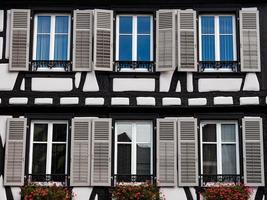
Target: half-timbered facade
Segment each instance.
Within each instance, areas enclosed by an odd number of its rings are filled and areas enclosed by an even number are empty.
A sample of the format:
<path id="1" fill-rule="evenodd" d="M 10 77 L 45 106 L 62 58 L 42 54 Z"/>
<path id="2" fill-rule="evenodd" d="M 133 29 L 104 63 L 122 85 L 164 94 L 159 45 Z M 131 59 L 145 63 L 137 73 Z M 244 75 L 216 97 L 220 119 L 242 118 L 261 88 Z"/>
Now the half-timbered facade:
<path id="1" fill-rule="evenodd" d="M 77 200 L 110 199 L 110 188 L 121 182 L 143 182 L 147 180 L 157 182 L 161 191 L 167 200 L 191 200 L 200 199 L 199 193 L 203 188 L 219 182 L 229 183 L 241 181 L 253 189 L 251 200 L 262 200 L 266 198 L 267 130 L 267 6 L 265 2 L 244 0 L 207 1 L 201 0 L 137 1 L 26 1 L 9 0 L 3 2 L 0 12 L 0 200 L 20 200 L 20 187 L 29 182 L 47 185 L 53 183 L 71 187 Z"/>

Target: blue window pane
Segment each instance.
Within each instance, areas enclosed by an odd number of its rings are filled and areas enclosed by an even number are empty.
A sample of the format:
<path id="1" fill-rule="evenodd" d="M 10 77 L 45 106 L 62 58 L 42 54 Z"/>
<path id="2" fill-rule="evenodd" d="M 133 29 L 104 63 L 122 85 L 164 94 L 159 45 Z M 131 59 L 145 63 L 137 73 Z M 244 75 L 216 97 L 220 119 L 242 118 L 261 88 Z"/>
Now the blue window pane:
<path id="1" fill-rule="evenodd" d="M 214 35 L 202 35 L 202 60 L 205 61 L 215 61 L 215 40 Z"/>
<path id="2" fill-rule="evenodd" d="M 232 16 L 219 16 L 219 30 L 220 34 L 232 34 L 233 32 L 233 25 Z"/>
<path id="3" fill-rule="evenodd" d="M 50 27 L 51 17 L 49 16 L 38 16 L 37 25 L 37 32 L 40 33 L 50 33 Z"/>
<path id="4" fill-rule="evenodd" d="M 138 16 L 137 19 L 137 33 L 140 34 L 149 34 L 150 32 L 150 16 Z"/>
<path id="5" fill-rule="evenodd" d="M 37 37 L 36 59 L 39 60 L 49 60 L 49 55 L 50 39 L 50 35 L 48 35 L 38 34 Z"/>
<path id="6" fill-rule="evenodd" d="M 202 16 L 201 19 L 201 24 L 202 34 L 214 34 L 214 16 Z"/>
<path id="7" fill-rule="evenodd" d="M 55 45 L 54 56 L 54 60 L 67 60 L 68 44 L 68 36 L 66 35 L 56 35 L 55 38 Z"/>
<path id="8" fill-rule="evenodd" d="M 139 35 L 137 39 L 137 60 L 140 61 L 149 61 L 150 59 L 150 36 L 148 35 Z"/>
<path id="9" fill-rule="evenodd" d="M 119 40 L 119 60 L 122 61 L 131 61 L 132 59 L 132 36 L 130 35 L 120 35 Z"/>
<path id="10" fill-rule="evenodd" d="M 220 38 L 220 60 L 223 61 L 233 61 L 233 36 L 231 35 L 221 35 Z"/>
<path id="11" fill-rule="evenodd" d="M 67 16 L 56 16 L 56 27 L 55 29 L 56 33 L 68 33 L 68 21 L 69 17 Z"/>
<path id="12" fill-rule="evenodd" d="M 131 34 L 132 32 L 132 17 L 130 16 L 120 16 L 119 19 L 120 24 L 119 27 L 119 32 L 122 33 L 127 34 Z"/>

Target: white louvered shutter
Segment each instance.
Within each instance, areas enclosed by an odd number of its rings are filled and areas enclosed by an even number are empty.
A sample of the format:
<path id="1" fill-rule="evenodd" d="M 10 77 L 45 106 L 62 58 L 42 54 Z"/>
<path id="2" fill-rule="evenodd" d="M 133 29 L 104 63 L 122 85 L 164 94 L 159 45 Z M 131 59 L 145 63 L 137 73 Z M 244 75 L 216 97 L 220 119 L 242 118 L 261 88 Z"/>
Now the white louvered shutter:
<path id="1" fill-rule="evenodd" d="M 196 12 L 193 10 L 178 10 L 178 41 L 178 70 L 181 71 L 187 71 L 192 72 L 197 71 L 197 48 L 196 29 Z"/>
<path id="2" fill-rule="evenodd" d="M 73 71 L 91 71 L 92 67 L 92 39 L 93 15 L 93 11 L 91 10 L 74 10 L 74 14 L 73 33 Z"/>
<path id="3" fill-rule="evenodd" d="M 94 13 L 94 70 L 107 71 L 112 71 L 113 69 L 113 11 L 109 10 L 102 10 L 96 9 Z"/>
<path id="4" fill-rule="evenodd" d="M 176 141 L 177 133 L 177 124 L 175 119 L 157 119 L 157 177 L 158 185 L 161 186 L 176 186 L 177 184 L 177 145 Z"/>
<path id="5" fill-rule="evenodd" d="M 89 119 L 78 119 L 74 118 L 72 121 L 71 144 L 71 157 L 70 178 L 70 185 L 73 186 L 89 186 L 90 184 L 90 149 L 91 127 L 91 120 Z"/>
<path id="6" fill-rule="evenodd" d="M 111 119 L 103 118 L 101 119 L 94 119 L 92 123 L 92 153 L 91 174 L 91 185 L 94 186 L 110 186 L 111 184 L 111 127 Z"/>
<path id="7" fill-rule="evenodd" d="M 241 10 L 239 14 L 240 16 L 240 47 L 241 71 L 246 72 L 257 72 L 261 71 L 260 56 L 260 44 L 259 23 L 259 12 L 256 10 L 252 11 L 245 10 Z"/>
<path id="8" fill-rule="evenodd" d="M 198 152 L 197 131 L 197 121 L 195 118 L 189 117 L 185 117 L 183 118 L 178 118 L 178 173 L 179 171 L 178 176 L 179 180 L 178 185 L 181 186 L 197 186 L 198 184 Z"/>
<path id="9" fill-rule="evenodd" d="M 27 119 L 23 118 L 10 118 L 12 119 L 7 119 L 7 132 L 6 143 L 5 158 L 4 179 L 4 185 L 7 186 L 22 186 L 24 183 L 24 178 L 25 158 L 25 154 L 26 132 L 26 127 Z"/>
<path id="10" fill-rule="evenodd" d="M 176 61 L 175 44 L 176 39 L 175 32 L 176 28 L 175 18 L 176 10 L 158 10 L 156 14 L 156 71 L 167 71 L 174 70 L 176 67 Z"/>
<path id="11" fill-rule="evenodd" d="M 30 10 L 26 9 L 12 9 L 11 12 L 11 20 L 10 39 L 10 43 L 9 64 L 9 70 L 12 71 L 27 71 L 29 68 L 29 47 L 30 25 Z"/>
<path id="12" fill-rule="evenodd" d="M 242 120 L 243 141 L 244 171 L 244 183 L 249 186 L 264 186 L 264 168 L 263 163 L 264 165 L 263 148 L 263 135 L 262 118 L 258 117 L 244 117 Z"/>

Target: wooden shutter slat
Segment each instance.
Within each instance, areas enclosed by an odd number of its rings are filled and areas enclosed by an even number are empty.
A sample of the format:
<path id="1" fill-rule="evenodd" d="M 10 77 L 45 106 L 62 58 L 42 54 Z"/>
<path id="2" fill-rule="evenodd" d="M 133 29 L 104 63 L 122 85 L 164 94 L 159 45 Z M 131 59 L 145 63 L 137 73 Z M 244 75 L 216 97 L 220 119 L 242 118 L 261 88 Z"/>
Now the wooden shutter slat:
<path id="1" fill-rule="evenodd" d="M 9 64 L 9 70 L 12 71 L 27 71 L 29 67 L 29 47 L 30 25 L 30 10 L 26 9 L 12 9 L 11 12 L 11 20 L 10 39 L 10 43 Z"/>
<path id="2" fill-rule="evenodd" d="M 113 11 L 109 10 L 104 10 L 96 9 L 94 13 L 94 70 L 107 71 L 112 71 L 113 69 Z"/>
<path id="3" fill-rule="evenodd" d="M 178 45 L 177 43 L 178 49 L 178 70 L 181 71 L 185 71 L 192 72 L 197 71 L 197 52 L 196 45 L 197 47 L 196 41 L 197 43 L 196 34 L 196 12 L 192 10 L 178 10 L 178 16 L 177 14 L 178 20 L 177 19 L 178 25 Z"/>
<path id="4" fill-rule="evenodd" d="M 175 32 L 176 28 L 175 21 L 175 15 L 176 11 L 174 10 L 158 10 L 156 16 L 156 67 L 156 71 L 167 71 L 174 70 L 176 66 L 175 44 Z"/>
<path id="5" fill-rule="evenodd" d="M 158 185 L 161 186 L 176 186 L 177 184 L 177 153 L 176 149 L 177 145 L 176 141 L 177 133 L 177 124 L 175 119 L 158 119 L 157 122 L 157 177 Z"/>
<path id="6" fill-rule="evenodd" d="M 73 33 L 73 71 L 91 71 L 92 67 L 92 38 L 93 16 L 93 11 L 91 10 L 74 10 L 74 14 Z"/>
<path id="7" fill-rule="evenodd" d="M 244 117 L 242 120 L 243 141 L 243 145 L 244 167 L 244 181 L 246 185 L 251 186 L 264 186 L 264 177 L 263 154 L 263 137 L 262 122 L 262 118 L 258 117 Z"/>
<path id="8" fill-rule="evenodd" d="M 179 176 L 178 174 L 179 181 L 178 185 L 181 186 L 197 186 L 198 184 L 198 156 L 197 127 L 197 120 L 194 118 L 190 117 L 186 117 L 184 118 L 178 118 L 178 166 Z"/>
<path id="9" fill-rule="evenodd" d="M 258 10 L 242 10 L 239 12 L 240 18 L 240 47 L 241 71 L 246 72 L 260 72 L 261 70 L 260 57 L 260 44 L 259 23 L 259 14 Z"/>
<path id="10" fill-rule="evenodd" d="M 70 185 L 73 186 L 89 186 L 90 184 L 90 152 L 91 130 L 91 120 L 89 119 L 82 119 L 74 118 L 72 121 L 72 125 L 71 146 L 71 158 L 70 179 Z"/>
<path id="11" fill-rule="evenodd" d="M 24 183 L 24 178 L 25 158 L 25 154 L 26 132 L 26 126 L 27 120 L 24 118 L 13 118 L 11 119 L 7 119 L 7 133 L 6 144 L 5 159 L 4 180 L 4 185 L 9 186 L 22 186 Z"/>
<path id="12" fill-rule="evenodd" d="M 92 152 L 91 183 L 92 186 L 110 186 L 111 184 L 111 119 L 103 118 L 101 119 L 94 119 L 92 122 Z"/>

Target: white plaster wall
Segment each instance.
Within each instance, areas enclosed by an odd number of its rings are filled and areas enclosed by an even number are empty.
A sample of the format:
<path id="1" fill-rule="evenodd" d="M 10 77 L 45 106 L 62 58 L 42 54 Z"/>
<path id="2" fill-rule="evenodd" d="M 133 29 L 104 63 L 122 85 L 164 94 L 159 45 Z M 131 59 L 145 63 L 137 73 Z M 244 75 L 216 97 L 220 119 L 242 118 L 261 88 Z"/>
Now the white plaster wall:
<path id="1" fill-rule="evenodd" d="M 3 37 L 0 37 L 0 59 L 2 59 L 3 45 Z"/>
<path id="2" fill-rule="evenodd" d="M 111 99 L 111 104 L 114 105 L 129 105 L 129 98 L 119 97 L 115 97 Z"/>
<path id="3" fill-rule="evenodd" d="M 12 116 L 8 116 L 9 115 L 5 116 L 0 116 L 0 135 L 2 142 L 3 146 L 5 144 L 6 136 L 6 122 L 8 118 L 12 118 Z"/>
<path id="4" fill-rule="evenodd" d="M 161 72 L 160 75 L 160 92 L 168 92 L 170 87 L 171 82 L 173 74 L 173 71 L 168 71 L 166 72 Z"/>
<path id="5" fill-rule="evenodd" d="M 218 91 L 240 91 L 242 80 L 241 78 L 204 78 L 198 80 L 198 84 L 199 88 L 198 87 L 199 92 L 203 92 Z"/>
<path id="6" fill-rule="evenodd" d="M 259 97 L 240 97 L 240 105 L 255 105 L 259 104 Z"/>
<path id="7" fill-rule="evenodd" d="M 6 195 L 5 189 L 3 183 L 3 178 L 4 177 L 0 176 L 0 199 L 3 200 L 7 200 Z"/>
<path id="8" fill-rule="evenodd" d="M 81 72 L 77 72 L 75 75 L 75 87 L 78 88 L 80 83 L 81 77 Z"/>
<path id="9" fill-rule="evenodd" d="M 25 79 L 23 78 L 20 88 L 20 90 L 23 90 L 24 92 L 25 88 Z"/>
<path id="10" fill-rule="evenodd" d="M 247 73 L 245 79 L 243 90 L 246 91 L 259 91 L 260 89 L 260 87 L 258 79 L 256 73 Z"/>
<path id="11" fill-rule="evenodd" d="M 0 64 L 0 81 L 1 79 L 0 90 L 6 91 L 11 90 L 12 90 L 14 86 L 18 73 L 19 72 L 9 72 L 8 69 L 8 64 Z"/>
<path id="12" fill-rule="evenodd" d="M 138 97 L 136 98 L 137 102 L 137 105 L 150 105 L 154 106 L 156 104 L 155 99 L 154 97 Z"/>
<path id="13" fill-rule="evenodd" d="M 191 98 L 189 99 L 188 100 L 188 105 L 192 106 L 199 105 L 206 105 L 207 103 L 207 99 L 205 98 Z"/>
<path id="14" fill-rule="evenodd" d="M 3 30 L 3 28 L 4 20 L 3 22 L 4 18 L 4 11 L 2 10 L 0 10 L 0 32 L 4 31 Z"/>
<path id="15" fill-rule="evenodd" d="M 6 47 L 5 56 L 8 60 L 9 56 L 9 45 L 10 41 L 9 43 L 10 37 L 10 19 L 11 15 L 10 17 L 11 13 L 10 15 L 10 10 L 8 10 L 7 15 L 7 21 L 6 36 Z"/>
<path id="16" fill-rule="evenodd" d="M 193 92 L 193 74 L 191 73 L 187 73 L 187 91 L 189 92 Z"/>
<path id="17" fill-rule="evenodd" d="M 151 78 L 114 78 L 113 81 L 113 91 L 119 92 L 126 91 L 155 91 L 155 79 Z"/>
<path id="18" fill-rule="evenodd" d="M 73 87 L 72 82 L 72 78 L 32 78 L 32 90 L 35 91 L 71 91 Z"/>
<path id="19" fill-rule="evenodd" d="M 177 83 L 176 90 L 176 92 L 181 92 L 181 84 L 179 80 Z"/>
<path id="20" fill-rule="evenodd" d="M 168 187 L 164 188 L 166 187 L 161 187 L 160 190 L 160 192 L 164 195 L 165 199 L 166 200 L 187 200 L 187 198 L 185 192 L 183 188 L 177 188 L 179 187 L 171 188 Z"/>
<path id="21" fill-rule="evenodd" d="M 11 189 L 14 200 L 20 200 L 21 198 L 20 192 L 20 190 L 21 192 L 20 187 L 11 187 Z"/>
<path id="22" fill-rule="evenodd" d="M 73 190 L 73 192 L 75 196 L 75 200 L 85 200 L 89 199 L 92 192 L 93 188 L 89 187 L 74 187 Z"/>
<path id="23" fill-rule="evenodd" d="M 217 96 L 219 97 L 214 97 L 214 104 L 217 105 L 228 105 L 231 104 L 229 105 L 233 104 L 233 97 Z"/>
<path id="24" fill-rule="evenodd" d="M 99 91 L 99 88 L 98 83 L 96 78 L 95 73 L 93 70 L 92 72 L 88 72 L 86 76 L 86 80 L 85 81 L 83 90 L 84 92 L 91 91 Z"/>

